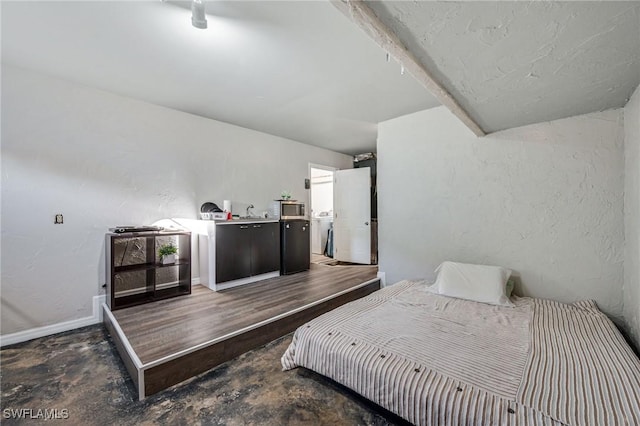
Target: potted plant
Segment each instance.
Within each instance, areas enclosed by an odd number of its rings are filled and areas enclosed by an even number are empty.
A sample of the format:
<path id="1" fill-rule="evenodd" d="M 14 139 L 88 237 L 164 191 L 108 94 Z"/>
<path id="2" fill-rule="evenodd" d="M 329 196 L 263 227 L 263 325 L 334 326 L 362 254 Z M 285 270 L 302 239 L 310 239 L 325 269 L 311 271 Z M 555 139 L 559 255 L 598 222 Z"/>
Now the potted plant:
<path id="1" fill-rule="evenodd" d="M 158 253 L 161 258 L 161 263 L 164 265 L 168 264 L 172 264 L 176 262 L 176 254 L 178 249 L 173 243 L 169 243 L 163 245 L 159 248 Z"/>
<path id="2" fill-rule="evenodd" d="M 291 195 L 290 191 L 286 190 L 283 190 L 281 193 L 281 199 L 284 200 L 289 200 L 291 199 Z"/>

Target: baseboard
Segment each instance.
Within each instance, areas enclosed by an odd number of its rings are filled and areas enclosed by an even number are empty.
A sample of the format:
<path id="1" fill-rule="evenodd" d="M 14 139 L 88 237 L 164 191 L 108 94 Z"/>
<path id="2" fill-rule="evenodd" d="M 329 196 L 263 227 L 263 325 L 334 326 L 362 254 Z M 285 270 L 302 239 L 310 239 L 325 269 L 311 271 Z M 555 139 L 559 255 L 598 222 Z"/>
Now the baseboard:
<path id="1" fill-rule="evenodd" d="M 102 304 L 106 302 L 106 295 L 93 296 L 92 312 L 94 314 L 91 316 L 49 325 L 0 336 L 0 347 L 6 346 L 27 341 L 33 339 L 71 330 L 103 322 L 103 317 Z M 192 279 L 192 285 L 196 285 L 200 284 L 200 278 L 196 277 Z"/>
<path id="2" fill-rule="evenodd" d="M 377 276 L 377 278 L 379 278 L 381 283 L 381 287 L 386 287 L 386 273 L 384 272 L 378 271 Z"/>
<path id="3" fill-rule="evenodd" d="M 214 283 L 212 287 L 208 286 L 211 289 L 215 291 L 225 290 L 226 289 L 236 287 L 242 285 L 251 283 L 271 278 L 280 277 L 280 271 L 275 271 L 257 275 L 225 282 L 218 284 Z"/>
<path id="4" fill-rule="evenodd" d="M 63 322 L 46 326 L 40 327 L 0 336 L 0 347 L 2 347 L 58 333 L 102 322 L 102 311 L 101 306 L 106 300 L 105 295 L 93 296 L 93 302 L 92 307 L 93 315 L 91 316 Z"/>

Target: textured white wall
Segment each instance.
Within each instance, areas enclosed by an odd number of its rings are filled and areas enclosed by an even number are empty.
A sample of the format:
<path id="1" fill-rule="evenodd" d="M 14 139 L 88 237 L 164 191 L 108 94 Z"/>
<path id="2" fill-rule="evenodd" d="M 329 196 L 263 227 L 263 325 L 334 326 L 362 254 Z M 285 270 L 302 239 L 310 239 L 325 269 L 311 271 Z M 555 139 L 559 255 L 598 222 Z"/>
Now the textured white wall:
<path id="1" fill-rule="evenodd" d="M 629 334 L 634 341 L 636 348 L 640 350 L 640 88 L 638 88 L 624 109 L 625 149 L 625 234 L 624 314 Z"/>
<path id="2" fill-rule="evenodd" d="M 6 334 L 92 315 L 92 297 L 104 291 L 104 234 L 110 226 L 149 224 L 166 217 L 196 218 L 201 202 L 231 199 L 237 212 L 251 202 L 261 211 L 286 188 L 297 198 L 305 199 L 304 178 L 308 176 L 308 162 L 343 168 L 351 167 L 351 157 L 277 137 L 137 101 L 7 66 L 2 66 L 2 202 L 1 333 Z M 64 213 L 64 225 L 53 225 L 55 213 Z M 197 262 L 193 267 L 194 277 L 198 274 Z"/>
<path id="3" fill-rule="evenodd" d="M 590 112 L 622 107 L 640 81 L 638 66 L 640 62 L 640 3 L 636 1 L 496 1 L 371 1 L 371 7 L 417 57 L 476 120 L 484 130 L 491 132 Z"/>
<path id="4" fill-rule="evenodd" d="M 623 253 L 623 175 L 624 167 L 622 110 L 607 111 L 513 129 L 477 139 L 443 106 L 380 123 L 378 137 L 380 270 L 386 272 L 387 282 L 414 277 L 436 278 L 432 270 L 443 260 L 500 265 L 513 269 L 521 278 L 520 294 L 566 301 L 594 298 L 603 310 L 619 319 L 622 313 Z"/>

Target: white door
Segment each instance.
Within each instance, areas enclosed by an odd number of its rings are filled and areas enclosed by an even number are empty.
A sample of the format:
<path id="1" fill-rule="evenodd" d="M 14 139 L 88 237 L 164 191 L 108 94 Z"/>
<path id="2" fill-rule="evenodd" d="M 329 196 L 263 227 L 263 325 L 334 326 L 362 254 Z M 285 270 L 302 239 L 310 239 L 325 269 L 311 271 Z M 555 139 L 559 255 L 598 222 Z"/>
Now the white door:
<path id="1" fill-rule="evenodd" d="M 371 231 L 370 168 L 360 168 L 336 171 L 334 177 L 334 229 L 333 233 L 334 243 L 334 258 L 339 261 L 363 264 L 371 264 Z"/>

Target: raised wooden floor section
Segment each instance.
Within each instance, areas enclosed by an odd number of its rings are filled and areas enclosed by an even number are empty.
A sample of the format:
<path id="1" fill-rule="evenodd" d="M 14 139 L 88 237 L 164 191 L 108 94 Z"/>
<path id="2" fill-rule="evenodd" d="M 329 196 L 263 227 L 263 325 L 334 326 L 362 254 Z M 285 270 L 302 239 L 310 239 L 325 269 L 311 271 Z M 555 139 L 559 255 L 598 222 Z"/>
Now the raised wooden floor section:
<path id="1" fill-rule="evenodd" d="M 380 288 L 376 266 L 329 266 L 312 264 L 309 271 L 270 279 L 217 292 L 200 285 L 194 286 L 191 295 L 184 296 L 119 310 L 112 312 L 104 304 L 104 322 L 137 388 L 141 399 L 210 369 L 247 351 L 267 343 L 290 332 L 311 319 L 338 306 L 365 296 Z"/>

